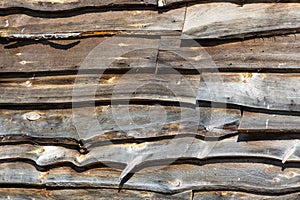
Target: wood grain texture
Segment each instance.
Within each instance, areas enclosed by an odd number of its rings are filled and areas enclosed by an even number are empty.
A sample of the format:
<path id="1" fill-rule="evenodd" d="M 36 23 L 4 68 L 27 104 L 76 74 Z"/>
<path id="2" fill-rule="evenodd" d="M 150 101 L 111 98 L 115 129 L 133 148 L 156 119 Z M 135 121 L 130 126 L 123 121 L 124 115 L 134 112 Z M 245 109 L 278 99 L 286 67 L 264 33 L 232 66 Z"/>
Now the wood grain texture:
<path id="1" fill-rule="evenodd" d="M 195 4 L 196 3 L 201 4 L 205 3 L 220 2 L 227 2 L 234 3 L 238 5 L 242 6 L 249 3 L 280 3 L 278 2 L 287 3 L 298 3 L 298 1 L 296 0 L 212 0 L 214 1 L 208 0 L 203 0 L 199 1 L 193 0 L 165 0 L 164 6 L 169 6 L 180 5 L 186 3 L 191 3 Z"/>
<path id="2" fill-rule="evenodd" d="M 166 74 L 159 74 L 141 73 L 129 73 L 124 75 L 118 74 L 103 74 L 99 81 L 99 75 L 87 74 L 89 75 L 71 75 L 17 78 L 1 78 L 1 96 L 0 104 L 5 105 L 57 103 L 66 103 L 92 101 L 101 102 L 105 102 L 113 100 L 155 100 L 176 102 L 195 103 L 196 94 L 194 94 L 198 87 L 200 76 L 196 75 Z M 299 91 L 297 90 L 299 83 L 299 74 L 277 74 L 255 73 L 203 73 L 201 76 L 201 81 L 197 96 L 197 99 L 201 101 L 209 101 L 223 103 L 227 103 L 251 107 L 272 110 L 299 111 Z M 233 91 L 232 88 L 238 88 Z"/>
<path id="3" fill-rule="evenodd" d="M 207 108 L 203 107 L 196 111 L 192 108 L 172 106 L 150 105 L 111 105 L 106 106 L 100 106 L 88 108 L 64 109 L 38 110 L 25 110 L 21 111 L 13 110 L 0 110 L 0 139 L 0 143 L 21 142 L 32 142 L 54 144 L 59 143 L 64 144 L 77 145 L 80 139 L 87 142 L 100 144 L 106 141 L 121 140 L 136 140 L 140 139 L 144 140 L 163 137 L 179 135 L 197 135 L 200 137 L 223 137 L 237 133 L 237 127 L 239 123 L 240 115 L 240 111 L 232 109 L 212 108 Z M 97 128 L 90 128 L 94 126 L 93 120 L 99 123 Z M 34 121 L 29 117 L 37 115 Z M 90 118 L 95 115 L 95 119 Z M 86 129 L 87 132 L 81 131 Z"/>
<path id="4" fill-rule="evenodd" d="M 24 0 L 26 1 L 16 0 L 9 1 L 7 0 L 3 0 L 0 5 L 0 9 L 5 9 L 20 8 L 33 10 L 38 11 L 65 11 L 84 8 L 89 7 L 94 7 L 98 8 L 107 7 L 109 8 L 115 6 L 115 7 L 120 6 L 146 6 L 155 6 L 162 7 L 167 6 L 182 5 L 189 2 L 195 2 L 195 0 L 165 0 L 162 2 L 155 0 L 104 0 L 100 2 L 96 2 L 91 0 L 84 0 L 86 1 L 80 0 Z M 289 3 L 297 3 L 297 0 L 246 0 L 248 1 L 240 0 L 228 0 L 224 2 L 237 3 L 235 4 L 242 5 L 248 3 L 276 3 L 280 2 Z M 212 1 L 204 0 L 199 3 L 209 3 Z M 215 2 L 220 2 L 219 0 L 215 0 Z"/>
<path id="5" fill-rule="evenodd" d="M 160 13 L 150 10 L 139 10 L 127 11 L 119 10 L 115 11 L 97 12 L 89 13 L 68 17 L 62 17 L 50 18 L 46 16 L 42 17 L 35 17 L 24 14 L 15 14 L 4 16 L 0 18 L 0 37 L 15 38 L 33 38 L 37 39 L 79 37 L 79 36 L 109 34 L 110 30 L 113 33 L 117 33 L 121 31 L 174 31 L 182 29 L 185 11 L 185 8 L 178 8 L 166 12 Z"/>
<path id="6" fill-rule="evenodd" d="M 299 133 L 300 131 L 300 126 L 299 128 L 300 120 L 300 116 L 283 115 L 269 114 L 250 112 L 243 112 L 243 114 L 239 128 L 238 127 L 239 132 L 252 133 L 257 133 L 261 132 L 266 133 L 281 133 L 285 134 L 290 133 Z"/>
<path id="7" fill-rule="evenodd" d="M 254 199 L 261 200 L 274 200 L 272 199 L 279 200 L 284 199 L 295 200 L 299 199 L 300 194 L 298 193 L 292 193 L 284 195 L 261 195 L 250 193 L 241 192 L 227 191 L 213 191 L 209 192 L 195 192 L 193 198 L 193 200 L 214 200 L 218 199 L 227 200 L 250 200 Z"/>
<path id="8" fill-rule="evenodd" d="M 215 38 L 241 38 L 260 35 L 269 35 L 291 33 L 299 31 L 300 25 L 299 17 L 300 11 L 300 5 L 296 3 L 287 4 L 283 3 L 269 4 L 268 3 L 262 4 L 246 4 L 242 6 L 231 3 L 209 3 L 205 4 L 198 4 L 190 6 L 187 10 L 186 19 L 184 24 L 183 33 L 190 37 L 202 39 Z"/>
<path id="9" fill-rule="evenodd" d="M 231 158 L 240 159 L 244 158 L 261 159 L 286 163 L 300 163 L 300 152 L 298 140 L 292 140 L 252 141 L 246 141 L 238 142 L 237 137 L 221 140 L 223 141 L 205 141 L 194 138 L 176 138 L 152 142 L 117 144 L 110 143 L 104 146 L 86 146 L 89 152 L 86 154 L 81 154 L 78 150 L 65 148 L 60 146 L 44 146 L 27 144 L 13 145 L 4 145 L 0 146 L 1 151 L 0 156 L 1 162 L 10 161 L 17 161 L 28 160 L 39 166 L 45 167 L 54 166 L 60 164 L 66 165 L 70 164 L 79 167 L 95 166 L 98 164 L 104 164 L 114 168 L 122 168 L 130 164 L 138 157 L 144 156 L 146 158 L 138 163 L 134 164 L 134 167 L 155 163 L 163 166 L 172 163 L 178 159 L 200 161 L 203 159 L 214 159 Z"/>
<path id="10" fill-rule="evenodd" d="M 141 43 L 145 43 L 146 40 L 157 45 L 156 47 L 137 50 L 127 53 L 119 57 L 115 55 L 110 55 L 115 57 L 114 62 L 108 66 L 106 66 L 107 70 L 130 70 L 136 68 L 154 68 L 156 61 L 160 62 L 158 68 L 167 65 L 175 69 L 182 70 L 196 69 L 187 59 L 178 55 L 179 51 L 191 51 L 190 55 L 195 57 L 197 56 L 192 54 L 200 54 L 201 51 L 206 51 L 209 56 L 207 56 L 198 61 L 199 70 L 205 69 L 232 70 L 248 70 L 271 71 L 300 72 L 299 64 L 300 44 L 298 38 L 300 34 L 295 35 L 281 36 L 277 36 L 270 38 L 260 38 L 231 42 L 223 44 L 215 44 L 212 42 L 205 43 L 200 41 L 198 43 L 194 41 L 193 43 L 202 47 L 194 48 L 194 50 L 188 48 L 177 50 L 173 44 L 173 49 L 165 49 L 160 47 L 158 59 L 158 47 L 161 43 L 161 39 L 153 39 L 149 38 L 139 39 Z M 0 72 L 3 76 L 5 73 L 48 73 L 63 72 L 76 73 L 80 68 L 90 52 L 95 51 L 95 48 L 110 37 L 95 37 L 75 40 L 68 40 L 26 41 L 3 42 L 0 46 L 0 58 L 2 61 L 0 64 Z M 108 57 L 95 57 L 93 60 L 99 63 Z M 84 70 L 95 70 L 95 65 L 86 66 Z M 129 40 L 124 39 L 121 43 L 128 45 L 132 45 Z M 186 43 L 179 38 L 178 42 Z"/>
<path id="11" fill-rule="evenodd" d="M 299 74 L 277 74 L 255 73 L 203 73 L 197 97 L 200 100 L 240 105 L 255 108 L 271 110 L 296 111 L 300 111 L 300 94 L 298 89 L 300 83 Z"/>
<path id="12" fill-rule="evenodd" d="M 174 200 L 172 199 L 179 200 L 190 200 L 191 192 L 185 192 L 171 195 L 169 194 L 163 194 L 145 191 L 129 190 L 122 190 L 118 191 L 118 189 L 107 189 L 103 188 L 95 189 L 61 189 L 57 190 L 53 189 L 35 189 L 13 188 L 2 188 L 0 191 L 0 199 L 3 200 L 11 199 L 16 200 L 31 200 L 35 199 L 44 200 L 51 200 L 64 199 L 67 197 L 73 200 L 104 200 L 108 199 L 117 200 L 123 200 L 130 199 L 134 200 L 147 199 L 162 199 L 162 200 L 166 199 Z"/>
<path id="13" fill-rule="evenodd" d="M 141 51 L 133 50 L 120 56 L 117 56 L 111 53 L 110 57 L 106 57 L 100 56 L 101 52 L 96 49 L 104 41 L 109 38 L 103 37 L 97 37 L 95 38 L 89 38 L 78 40 L 59 40 L 53 41 L 49 40 L 40 42 L 31 40 L 27 41 L 17 41 L 1 45 L 0 58 L 2 61 L 0 65 L 1 73 L 5 73 L 9 72 L 14 73 L 19 73 L 23 72 L 36 73 L 47 72 L 48 74 L 52 72 L 61 72 L 73 74 L 78 72 L 80 68 L 87 58 L 88 54 L 97 51 L 99 55 L 93 57 L 93 62 L 107 62 L 109 58 L 113 59 L 112 63 L 105 67 L 109 70 L 129 70 L 135 68 L 154 68 L 155 66 L 157 54 L 157 47 L 150 48 L 150 46 L 146 46 L 146 48 Z M 83 70 L 97 72 L 104 69 L 97 65 L 86 65 Z M 129 46 L 132 45 L 128 40 L 124 39 L 121 44 Z M 141 39 L 141 42 L 150 41 L 155 44 L 157 40 Z M 109 45 L 106 42 L 105 45 Z"/>
<path id="14" fill-rule="evenodd" d="M 154 6 L 158 5 L 156 0 L 104 0 L 100 1 L 88 0 L 24 0 L 13 0 L 11 1 L 7 0 L 3 0 L 0 4 L 0 9 L 17 8 L 23 8 L 40 11 L 62 11 L 71 10 L 90 7 L 101 7 L 124 6 L 145 6 L 150 5 Z"/>
<path id="15" fill-rule="evenodd" d="M 125 189 L 146 190 L 155 192 L 159 192 L 168 194 L 193 190 L 228 190 L 233 189 L 248 192 L 263 192 L 269 194 L 278 194 L 288 192 L 298 192 L 299 188 L 299 178 L 298 174 L 300 173 L 298 168 L 287 168 L 283 172 L 281 168 L 267 164 L 253 163 L 237 163 L 214 163 L 206 164 L 201 166 L 197 165 L 184 164 L 180 165 L 171 165 L 162 169 L 155 167 L 144 169 L 134 174 L 121 188 Z M 2 163 L 0 166 L 0 181 L 1 185 L 10 184 L 25 184 L 31 187 L 41 186 L 44 187 L 54 187 L 61 188 L 66 187 L 70 188 L 75 187 L 104 188 L 119 188 L 119 178 L 121 171 L 104 168 L 100 168 L 92 169 L 79 173 L 68 167 L 64 167 L 54 168 L 48 171 L 42 172 L 37 171 L 34 166 L 26 163 Z"/>
<path id="16" fill-rule="evenodd" d="M 101 102 L 108 102 L 122 100 L 124 101 L 153 100 L 191 103 L 196 104 L 196 94 L 200 79 L 200 75 L 164 74 L 146 73 L 133 71 L 125 74 L 84 74 L 72 75 L 50 76 L 18 78 L 1 78 L 0 82 L 0 104 L 5 105 L 30 104 L 57 103 L 77 103 L 90 101 Z"/>

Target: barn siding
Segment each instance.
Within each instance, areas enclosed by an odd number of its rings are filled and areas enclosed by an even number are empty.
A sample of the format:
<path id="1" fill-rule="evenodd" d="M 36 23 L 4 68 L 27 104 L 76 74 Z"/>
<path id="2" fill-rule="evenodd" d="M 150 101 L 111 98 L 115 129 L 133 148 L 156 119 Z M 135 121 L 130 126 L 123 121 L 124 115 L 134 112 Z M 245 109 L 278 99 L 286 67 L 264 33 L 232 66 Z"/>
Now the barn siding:
<path id="1" fill-rule="evenodd" d="M 81 0 L 3 0 L 0 5 L 0 199 L 137 199 L 298 199 L 300 190 L 299 169 L 300 156 L 299 139 L 300 105 L 299 82 L 300 44 L 299 40 L 300 20 L 300 3 L 295 0 L 286 1 L 264 0 L 200 1 L 178 0 L 107 0 L 103 1 Z M 107 44 L 107 50 L 99 57 L 91 54 L 99 44 Z M 121 55 L 114 54 L 120 49 L 128 49 Z M 102 130 L 97 128 L 93 120 L 100 123 Z"/>

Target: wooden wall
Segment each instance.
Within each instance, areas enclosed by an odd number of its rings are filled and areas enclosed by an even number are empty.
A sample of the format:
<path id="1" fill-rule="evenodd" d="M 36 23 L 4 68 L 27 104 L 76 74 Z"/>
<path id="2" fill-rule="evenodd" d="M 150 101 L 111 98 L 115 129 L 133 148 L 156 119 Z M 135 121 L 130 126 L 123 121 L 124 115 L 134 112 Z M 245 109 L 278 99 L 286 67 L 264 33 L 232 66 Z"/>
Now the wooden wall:
<path id="1" fill-rule="evenodd" d="M 0 199 L 205 199 L 298 199 L 300 190 L 300 147 L 299 143 L 300 119 L 300 4 L 297 0 L 234 0 L 193 1 L 185 0 L 68 0 L 1 0 L 0 6 Z M 92 53 L 104 44 L 107 49 L 98 56 Z M 115 53 L 125 48 L 131 50 L 120 56 Z M 103 129 L 97 129 L 93 120 Z"/>

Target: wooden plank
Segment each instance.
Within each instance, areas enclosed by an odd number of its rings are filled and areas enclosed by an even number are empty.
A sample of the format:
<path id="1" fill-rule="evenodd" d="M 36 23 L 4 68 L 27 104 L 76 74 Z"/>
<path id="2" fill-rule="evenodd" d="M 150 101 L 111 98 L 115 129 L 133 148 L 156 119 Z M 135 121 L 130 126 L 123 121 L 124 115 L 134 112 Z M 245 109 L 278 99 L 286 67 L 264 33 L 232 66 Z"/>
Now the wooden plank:
<path id="1" fill-rule="evenodd" d="M 284 199 L 295 200 L 299 199 L 300 193 L 297 192 L 284 195 L 265 195 L 261 194 L 261 195 L 253 193 L 238 192 L 232 191 L 210 191 L 208 192 L 195 192 L 193 198 L 193 200 L 213 200 L 217 199 L 228 200 L 250 200 L 254 199 L 261 200 L 274 200 L 272 199 L 279 200 Z"/>
<path id="2" fill-rule="evenodd" d="M 250 4 L 246 4 L 242 6 L 231 3 L 208 3 L 206 4 L 198 4 L 190 6 L 187 10 L 186 19 L 184 24 L 183 33 L 189 37 L 202 39 L 223 38 L 241 38 L 260 35 L 268 35 L 292 33 L 299 31 L 300 25 L 299 14 L 300 16 L 300 5 L 297 3 L 289 3 L 291 4 L 281 3 L 271 4 L 267 3 L 255 4 L 257 3 Z"/>
<path id="3" fill-rule="evenodd" d="M 168 74 L 160 74 L 131 71 L 125 74 L 103 74 L 102 76 L 98 74 L 88 74 L 66 75 L 17 78 L 0 78 L 0 104 L 5 105 L 30 104 L 40 104 L 77 103 L 89 101 L 102 102 L 106 102 L 122 100 L 127 101 L 131 100 L 134 101 L 148 100 L 152 101 L 156 100 L 163 101 L 181 102 L 196 104 L 196 93 L 200 79 L 200 75 L 194 75 Z"/>
<path id="4" fill-rule="evenodd" d="M 229 2 L 237 4 L 243 6 L 246 4 L 251 3 L 277 3 L 281 2 L 286 3 L 298 3 L 298 1 L 296 0 L 245 0 L 228 0 L 223 2 Z M 180 5 L 191 2 L 195 4 L 195 0 L 164 0 L 161 7 L 166 6 L 171 6 Z M 215 1 L 203 0 L 199 3 L 206 3 L 217 2 L 221 2 L 223 1 L 217 0 Z"/>
<path id="5" fill-rule="evenodd" d="M 290 133 L 299 133 L 300 131 L 300 126 L 299 128 L 300 120 L 300 116 L 282 115 L 260 113 L 250 112 L 243 112 L 243 114 L 238 130 L 240 131 L 238 132 L 249 133 L 257 133 L 261 132 L 266 133 L 281 133 L 285 134 Z"/>
<path id="6" fill-rule="evenodd" d="M 163 194 L 145 191 L 129 190 L 107 189 L 103 188 L 99 189 L 78 189 L 80 188 L 72 189 L 61 189 L 57 190 L 53 189 L 36 189 L 14 188 L 2 188 L 0 191 L 0 199 L 3 200 L 11 199 L 16 200 L 31 200 L 35 199 L 44 200 L 52 200 L 63 199 L 67 197 L 71 198 L 73 200 L 80 200 L 84 199 L 89 200 L 103 200 L 107 199 L 118 200 L 123 199 L 121 200 L 129 199 L 133 200 L 148 199 L 167 199 L 174 200 L 172 199 L 179 200 L 190 200 L 191 192 L 185 192 L 177 194 Z"/>
<path id="7" fill-rule="evenodd" d="M 295 167 L 287 168 L 284 171 L 279 167 L 268 164 L 256 163 L 209 163 L 202 165 L 192 165 L 186 164 L 176 165 L 172 165 L 162 168 L 153 167 L 142 170 L 136 173 L 121 187 L 125 189 L 145 190 L 170 194 L 180 192 L 192 190 L 232 190 L 233 188 L 238 191 L 263 193 L 272 194 L 276 194 L 299 191 L 299 168 Z M 1 185 L 10 184 L 10 186 L 17 184 L 23 184 L 32 187 L 40 186 L 45 187 L 54 187 L 61 188 L 66 187 L 71 188 L 75 187 L 104 188 L 119 188 L 119 179 L 120 171 L 104 168 L 98 168 L 92 169 L 79 173 L 68 167 L 64 167 L 54 168 L 44 172 L 37 171 L 34 166 L 26 163 L 4 163 L 0 164 L 0 181 Z"/>
<path id="8" fill-rule="evenodd" d="M 209 70 L 213 69 L 223 71 L 253 71 L 253 70 L 266 72 L 283 72 L 287 73 L 296 72 L 299 70 L 300 40 L 297 39 L 300 35 L 296 34 L 297 35 L 277 36 L 266 38 L 259 38 L 244 40 L 230 40 L 226 41 L 206 40 L 198 40 L 197 42 L 188 40 L 182 40 L 182 45 L 187 45 L 189 48 L 192 44 L 203 51 L 206 51 L 209 56 L 202 58 L 198 61 L 201 67 L 200 70 Z M 169 50 L 167 51 L 160 51 L 159 54 L 158 61 L 163 64 L 171 66 L 176 69 L 195 69 L 185 58 L 178 56 L 178 50 Z"/>
<path id="9" fill-rule="evenodd" d="M 85 62 L 84 70 L 97 72 L 97 70 L 105 70 L 99 65 L 92 65 L 87 64 L 87 58 L 89 53 L 100 54 L 97 56 L 93 56 L 93 62 L 107 62 L 108 59 L 113 59 L 112 63 L 107 66 L 105 66 L 107 70 L 128 70 L 136 68 L 154 68 L 155 66 L 157 54 L 157 49 L 159 44 L 157 40 L 144 38 L 136 38 L 136 42 L 151 43 L 153 45 L 146 45 L 144 50 L 133 50 L 120 56 L 114 55 L 111 52 L 111 55 L 106 57 L 100 56 L 101 52 L 97 50 L 106 39 L 111 39 L 108 37 L 98 37 L 94 38 L 89 38 L 78 40 L 59 40 L 53 41 L 49 40 L 45 41 L 23 40 L 1 45 L 0 52 L 0 58 L 2 61 L 0 64 L 0 72 L 4 73 L 8 72 L 13 73 L 19 73 L 23 72 L 30 73 L 39 73 L 44 72 L 48 73 L 55 72 L 61 72 L 73 74 L 78 72 Z M 134 47 L 135 44 L 131 44 L 131 40 L 125 38 L 121 41 L 127 48 Z M 105 42 L 106 49 L 109 43 Z M 114 44 L 111 44 L 111 48 L 114 49 Z"/>
<path id="10" fill-rule="evenodd" d="M 104 146 L 85 146 L 88 150 L 88 154 L 83 154 L 74 149 L 70 149 L 60 146 L 44 146 L 27 144 L 13 145 L 4 145 L 0 146 L 1 151 L 0 156 L 1 162 L 12 161 L 28 160 L 40 166 L 45 167 L 54 166 L 58 164 L 65 165 L 71 164 L 78 167 L 97 166 L 97 164 L 104 164 L 113 168 L 117 167 L 122 168 L 129 165 L 133 165 L 134 167 L 156 163 L 163 166 L 172 163 L 178 159 L 194 161 L 206 159 L 217 159 L 233 158 L 238 159 L 247 158 L 268 160 L 273 162 L 292 163 L 300 163 L 300 150 L 298 140 L 288 139 L 290 140 L 252 141 L 238 141 L 237 137 L 226 139 L 219 141 L 206 141 L 193 138 L 184 138 L 176 137 L 173 139 L 167 139 L 159 141 L 135 143 L 108 144 Z M 145 159 L 138 163 L 132 162 L 138 157 L 145 157 Z"/>
<path id="11" fill-rule="evenodd" d="M 111 33 L 113 34 L 122 31 L 174 31 L 182 29 L 185 11 L 185 8 L 179 8 L 160 13 L 152 10 L 116 11 L 86 13 L 69 17 L 64 17 L 49 18 L 49 15 L 45 16 L 35 17 L 23 14 L 14 14 L 1 17 L 0 22 L 0 37 L 15 38 L 31 38 L 38 39 L 61 38 L 76 37 L 92 35 L 102 35 Z"/>
<path id="12" fill-rule="evenodd" d="M 299 34 L 261 39 L 259 38 L 216 45 L 212 42 L 204 43 L 200 41 L 198 45 L 214 45 L 200 47 L 199 49 L 208 53 L 212 61 L 204 60 L 198 60 L 202 63 L 199 70 L 211 69 L 226 70 L 247 70 L 272 71 L 299 72 L 299 66 L 300 58 L 297 52 L 300 46 Z M 20 41 L 8 43 L 4 42 L 0 46 L 0 58 L 2 61 L 0 64 L 0 73 L 41 73 L 45 72 L 49 73 L 62 72 L 76 73 L 90 52 L 108 38 L 104 37 L 95 37 L 75 40 L 37 41 Z M 115 57 L 114 62 L 108 66 L 106 66 L 108 70 L 129 70 L 135 68 L 146 68 L 153 69 L 157 59 L 157 49 L 153 48 L 147 48 L 142 50 L 134 51 L 125 54 L 120 57 Z M 160 66 L 164 64 L 175 69 L 181 70 L 188 69 L 195 69 L 187 59 L 183 58 L 178 55 L 178 50 L 165 50 L 161 49 L 159 53 L 158 61 Z M 135 37 L 136 41 L 143 43 L 148 41 L 159 46 L 160 39 L 142 38 Z M 95 62 L 102 62 L 108 58 L 94 56 Z M 122 43 L 133 46 L 130 40 L 125 39 Z M 88 65 L 85 70 L 93 70 L 96 68 Z M 194 50 L 196 55 L 200 51 Z M 215 63 L 215 65 L 209 64 L 210 63 Z M 192 53 L 194 51 L 189 49 Z"/>
<path id="13" fill-rule="evenodd" d="M 203 73 L 197 97 L 200 100 L 232 104 L 256 108 L 271 110 L 294 111 L 300 111 L 300 94 L 298 88 L 300 87 L 299 74 L 278 74 L 256 73 Z"/>
<path id="14" fill-rule="evenodd" d="M 240 110 L 217 108 L 208 108 L 202 107 L 196 112 L 194 108 L 174 106 L 152 105 L 111 105 L 106 106 L 100 106 L 88 108 L 87 107 L 72 109 L 30 110 L 0 110 L 0 144 L 16 142 L 28 142 L 54 144 L 78 145 L 80 139 L 86 142 L 102 144 L 100 142 L 119 140 L 144 140 L 179 135 L 185 136 L 194 135 L 201 137 L 223 137 L 237 133 L 237 127 L 239 123 L 240 115 Z M 101 123 L 98 129 L 91 129 L 85 134 L 80 134 L 78 129 L 87 130 L 94 125 L 92 120 L 96 120 L 96 122 Z M 95 115 L 95 119 L 90 118 Z M 130 111 L 127 115 L 127 109 Z"/>
<path id="15" fill-rule="evenodd" d="M 124 6 L 141 6 L 141 5 L 145 6 L 149 5 L 156 6 L 158 1 L 154 0 L 147 0 L 143 1 L 139 0 L 108 0 L 96 1 L 96 2 L 92 0 L 24 0 L 13 0 L 11 1 L 7 0 L 3 0 L 0 4 L 0 9 L 22 8 L 31 9 L 29 10 L 48 11 L 64 11 L 69 10 L 80 9 L 90 7 L 94 7 L 98 8 L 101 7 Z"/>
<path id="16" fill-rule="evenodd" d="M 202 51 L 206 51 L 211 60 L 202 59 L 198 61 L 201 68 L 199 70 L 205 69 L 232 70 L 246 70 L 277 71 L 292 72 L 299 71 L 300 53 L 300 40 L 296 40 L 300 35 L 296 34 L 297 35 L 277 36 L 270 38 L 261 38 L 232 42 L 216 45 L 212 42 L 206 43 L 199 41 L 199 45 L 203 45 L 197 49 L 194 47 L 189 48 L 187 47 L 181 49 L 181 51 L 191 51 L 191 55 L 196 54 Z M 90 52 L 91 52 L 104 41 L 110 39 L 110 37 L 95 37 L 75 40 L 37 41 L 32 40 L 26 41 L 20 41 L 0 44 L 0 58 L 2 61 L 0 64 L 0 73 L 19 73 L 23 72 L 28 73 L 41 73 L 45 72 L 49 73 L 62 72 L 76 73 L 80 68 Z M 157 44 L 157 48 L 149 48 L 141 50 L 129 52 L 119 57 L 115 56 L 114 62 L 107 67 L 107 70 L 128 70 L 136 68 L 153 68 L 157 58 L 157 49 L 161 41 L 160 39 L 142 38 L 144 39 L 135 38 L 142 43 L 148 42 L 149 43 Z M 175 69 L 182 70 L 196 69 L 191 64 L 187 58 L 183 58 L 177 54 L 181 52 L 175 49 L 160 49 L 158 58 L 159 66 L 166 65 Z M 92 59 L 99 63 L 108 58 L 96 56 Z M 128 45 L 133 45 L 130 40 L 124 39 L 122 43 Z M 86 66 L 84 70 L 95 70 L 95 66 Z M 198 44 L 195 40 L 193 44 Z M 214 46 L 203 46 L 204 45 L 212 45 Z"/>
<path id="17" fill-rule="evenodd" d="M 124 75 L 118 74 L 104 74 L 101 78 L 99 84 L 99 76 L 91 74 L 85 75 L 68 75 L 37 77 L 15 78 L 1 78 L 0 98 L 0 104 L 6 105 L 66 103 L 92 101 L 101 102 L 105 102 L 113 100 L 126 100 L 130 99 L 134 101 L 147 100 L 156 100 L 174 102 L 194 103 L 196 98 L 194 92 L 198 86 L 200 77 L 196 75 L 164 74 L 136 73 L 129 73 Z M 251 107 L 272 110 L 299 111 L 299 85 L 299 74 L 276 74 L 254 73 L 203 73 L 201 76 L 201 83 L 198 92 L 197 99 L 201 101 L 209 101 L 223 103 L 227 103 Z M 183 77 L 185 81 L 180 81 Z M 76 85 L 73 84 L 76 79 Z M 232 88 L 238 88 L 233 91 Z M 293 83 L 292 87 L 290 83 Z"/>

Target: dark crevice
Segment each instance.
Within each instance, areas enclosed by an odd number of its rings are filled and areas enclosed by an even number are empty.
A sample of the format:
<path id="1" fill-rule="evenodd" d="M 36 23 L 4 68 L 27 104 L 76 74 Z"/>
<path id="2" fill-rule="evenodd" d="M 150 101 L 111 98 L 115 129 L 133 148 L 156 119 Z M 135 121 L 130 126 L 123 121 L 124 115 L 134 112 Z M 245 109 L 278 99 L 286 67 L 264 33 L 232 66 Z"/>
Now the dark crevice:
<path id="1" fill-rule="evenodd" d="M 80 43 L 80 41 L 73 42 L 69 44 L 60 44 L 46 40 L 34 41 L 36 40 L 20 40 L 15 43 L 4 46 L 4 49 L 10 49 L 17 48 L 29 45 L 39 44 L 48 45 L 53 48 L 61 50 L 66 50 L 70 49 L 74 47 Z"/>

